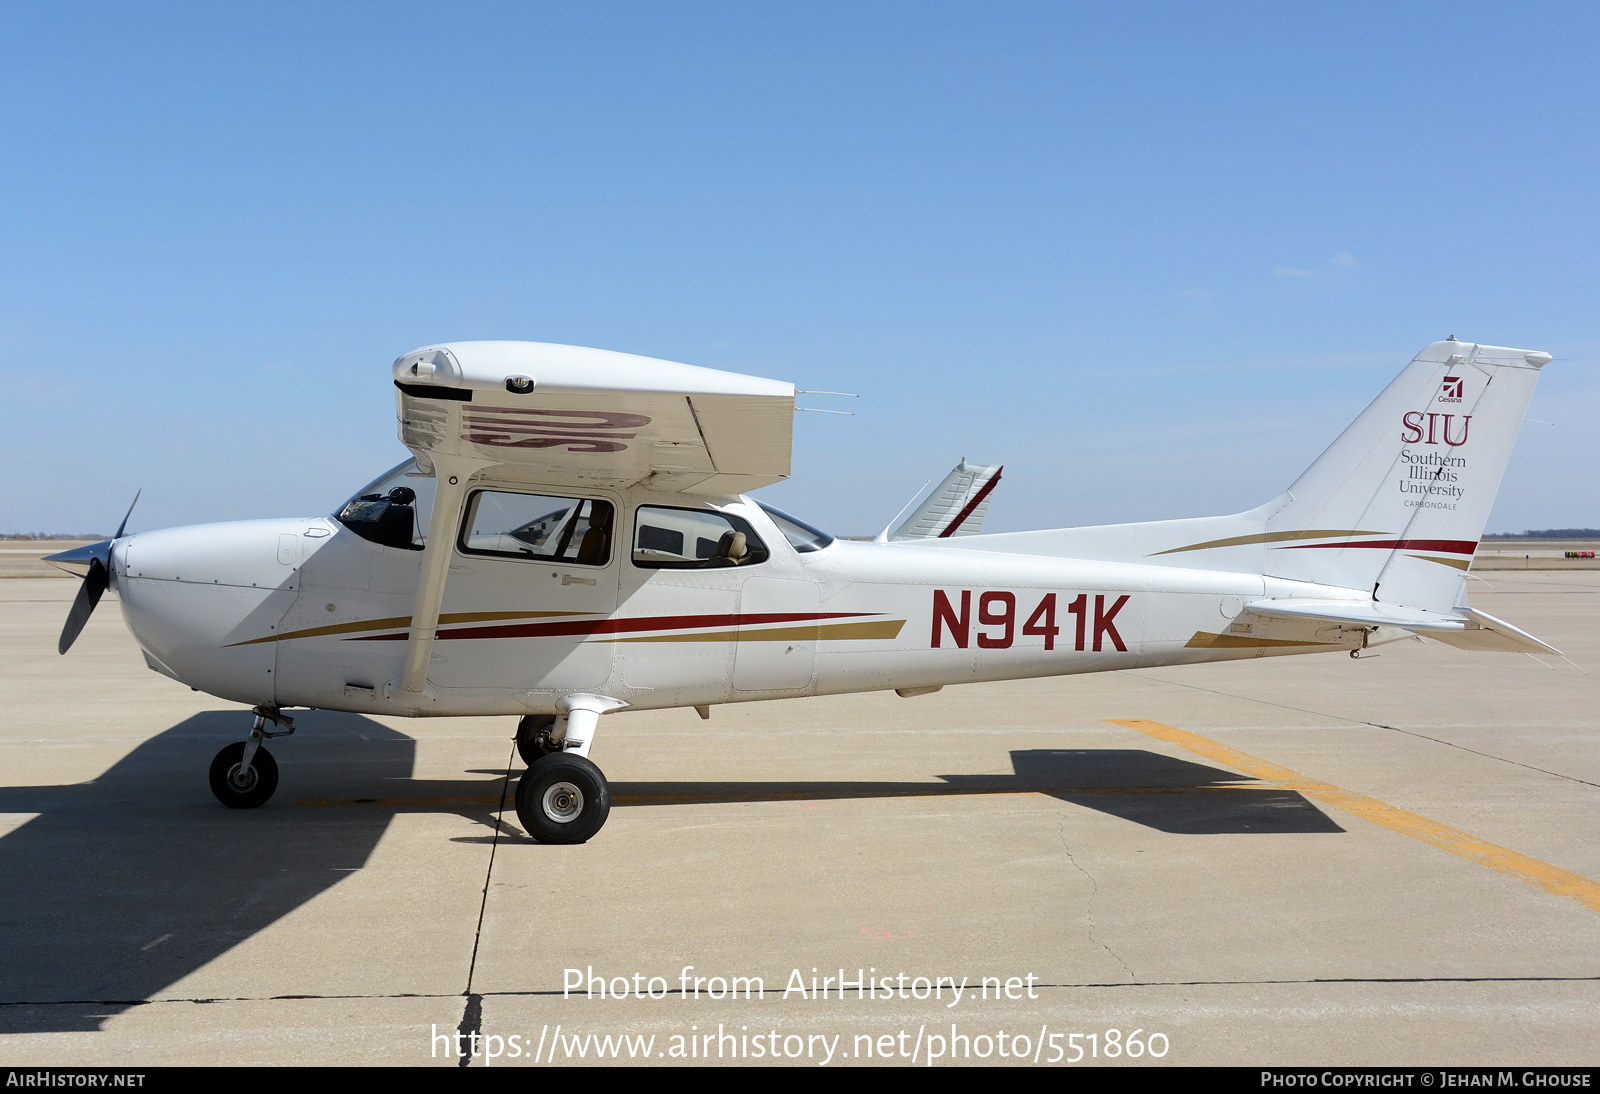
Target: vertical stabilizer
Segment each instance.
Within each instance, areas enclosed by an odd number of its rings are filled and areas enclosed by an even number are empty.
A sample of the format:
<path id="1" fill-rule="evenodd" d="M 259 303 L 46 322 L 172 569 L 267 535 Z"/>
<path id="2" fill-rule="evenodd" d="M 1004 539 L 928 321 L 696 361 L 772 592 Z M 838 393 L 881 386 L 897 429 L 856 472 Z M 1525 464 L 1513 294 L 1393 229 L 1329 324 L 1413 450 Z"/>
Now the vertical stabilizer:
<path id="1" fill-rule="evenodd" d="M 1466 343 L 1450 339 L 1426 347 L 1267 512 L 1264 572 L 1271 576 L 1373 591 L 1378 602 L 1445 612 L 1459 602 L 1464 579 L 1493 504 L 1540 370 L 1552 358 L 1546 353 Z"/>
<path id="2" fill-rule="evenodd" d="M 963 458 L 937 488 L 908 516 L 887 535 L 893 541 L 978 535 L 981 531 L 993 490 L 1000 480 L 1003 465 L 972 465 Z"/>

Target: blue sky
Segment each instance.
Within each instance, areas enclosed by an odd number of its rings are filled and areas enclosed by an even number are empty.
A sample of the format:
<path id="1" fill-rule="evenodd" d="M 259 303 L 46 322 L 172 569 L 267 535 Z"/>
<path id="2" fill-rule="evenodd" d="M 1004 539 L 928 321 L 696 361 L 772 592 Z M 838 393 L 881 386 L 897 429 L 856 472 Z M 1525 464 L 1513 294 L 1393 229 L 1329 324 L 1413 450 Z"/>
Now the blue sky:
<path id="1" fill-rule="evenodd" d="M 1600 481 L 1587 440 L 1600 424 L 1596 53 L 1600 8 L 1582 5 L 774 4 L 1 5 L 0 378 L 7 405 L 0 532 L 110 530 L 142 486 L 133 528 L 324 511 L 405 454 L 395 438 L 388 362 L 417 345 L 463 338 L 520 338 L 601 346 L 853 392 L 860 400 L 808 400 L 855 416 L 799 415 L 793 479 L 761 495 L 839 534 L 869 534 L 961 456 L 1007 466 L 988 524 L 994 530 L 1187 516 L 1249 508 L 1282 489 L 1424 344 L 1446 336 L 1553 352 L 1488 530 L 1600 524 Z"/>

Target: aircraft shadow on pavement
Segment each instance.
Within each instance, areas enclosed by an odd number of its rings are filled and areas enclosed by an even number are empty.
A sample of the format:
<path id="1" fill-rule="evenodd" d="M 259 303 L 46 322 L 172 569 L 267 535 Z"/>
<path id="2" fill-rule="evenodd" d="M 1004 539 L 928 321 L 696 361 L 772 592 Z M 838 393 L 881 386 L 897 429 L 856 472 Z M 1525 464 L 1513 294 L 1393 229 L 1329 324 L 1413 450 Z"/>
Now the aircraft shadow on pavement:
<path id="1" fill-rule="evenodd" d="M 1042 793 L 1165 832 L 1183 834 L 1340 833 L 1345 831 L 1299 792 L 1260 785 L 1258 781 L 1227 770 L 1138 749 L 1013 750 L 1011 775 L 945 775 L 942 782 L 613 782 L 613 804 L 627 806 L 1000 794 L 1025 792 Z"/>
<path id="2" fill-rule="evenodd" d="M 7 955 L 0 965 L 0 1033 L 95 1030 L 108 1018 L 156 995 L 363 867 L 395 811 L 291 809 L 292 794 L 323 792 L 389 794 L 413 774 L 414 740 L 359 715 L 301 712 L 296 737 L 270 745 L 284 775 L 279 797 L 259 810 L 225 810 L 208 791 L 207 772 L 214 752 L 248 733 L 249 715 L 234 711 L 199 713 L 139 746 L 92 783 L 0 788 L 0 812 L 39 814 L 0 840 L 0 915 Z"/>
<path id="3" fill-rule="evenodd" d="M 1260 784 L 1258 780 L 1223 769 L 1142 750 L 1039 750 L 1013 751 L 1013 764 L 1019 780 L 1057 784 L 1053 796 L 1165 832 L 1180 834 L 1343 833 L 1343 829 L 1299 792 Z"/>
<path id="4" fill-rule="evenodd" d="M 497 831 L 494 835 L 455 838 L 457 842 L 527 841 L 509 822 L 494 817 L 507 785 L 503 775 L 492 779 L 414 780 L 414 739 L 359 715 L 315 711 L 299 713 L 295 738 L 272 744 L 283 775 L 278 796 L 259 810 L 227 811 L 210 794 L 205 775 L 216 750 L 243 737 L 249 718 L 236 711 L 201 713 L 148 740 L 89 784 L 0 788 L 0 812 L 38 814 L 0 840 L 0 927 L 8 950 L 0 968 L 0 1033 L 98 1030 L 107 1019 L 150 999 L 361 869 L 398 812 L 452 811 Z M 1043 793 L 1165 832 L 1184 834 L 1330 833 L 1343 831 L 1297 792 L 1262 786 L 1232 772 L 1141 750 L 1020 750 L 1012 752 L 1013 774 L 942 775 L 943 782 L 614 782 L 617 806 L 1030 793 Z M 345 808 L 295 808 L 296 803 L 350 806 Z"/>

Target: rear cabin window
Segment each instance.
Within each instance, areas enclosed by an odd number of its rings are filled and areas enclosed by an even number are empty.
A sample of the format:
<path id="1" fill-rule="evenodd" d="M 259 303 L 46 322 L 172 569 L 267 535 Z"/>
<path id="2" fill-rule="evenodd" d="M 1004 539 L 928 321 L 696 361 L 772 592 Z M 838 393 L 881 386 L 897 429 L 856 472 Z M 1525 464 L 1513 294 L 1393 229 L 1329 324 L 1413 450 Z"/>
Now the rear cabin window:
<path id="1" fill-rule="evenodd" d="M 812 553 L 826 548 L 834 542 L 834 537 L 795 517 L 762 502 L 757 503 L 798 553 Z"/>
<path id="2" fill-rule="evenodd" d="M 614 506 L 608 501 L 482 490 L 470 496 L 458 544 L 463 553 L 596 566 L 606 565 L 610 559 Z"/>
<path id="3" fill-rule="evenodd" d="M 738 516 L 711 511 L 662 507 L 641 507 L 637 510 L 632 558 L 635 565 L 644 568 L 709 568 L 756 565 L 767 560 L 768 550 L 748 523 Z"/>

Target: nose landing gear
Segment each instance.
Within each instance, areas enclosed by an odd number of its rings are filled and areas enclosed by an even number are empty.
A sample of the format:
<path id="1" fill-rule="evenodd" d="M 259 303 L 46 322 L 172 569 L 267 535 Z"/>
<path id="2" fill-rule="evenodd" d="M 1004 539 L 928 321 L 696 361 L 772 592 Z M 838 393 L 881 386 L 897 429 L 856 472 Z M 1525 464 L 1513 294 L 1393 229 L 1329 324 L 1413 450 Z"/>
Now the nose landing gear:
<path id="1" fill-rule="evenodd" d="M 228 745 L 218 752 L 210 767 L 209 782 L 213 794 L 225 807 L 242 809 L 259 807 L 271 798 L 277 787 L 279 776 L 275 759 L 260 745 L 264 739 L 289 735 L 295 731 L 292 720 L 274 707 L 256 707 L 254 725 L 247 740 Z M 265 727 L 269 720 L 288 728 L 269 733 Z"/>

